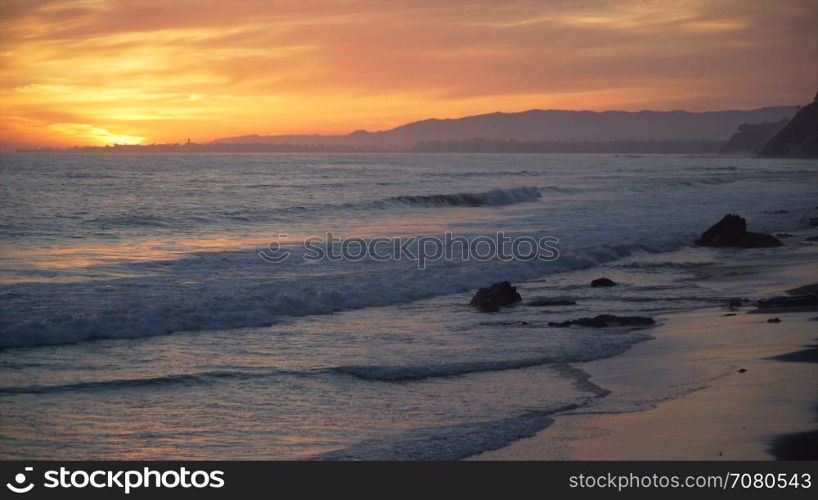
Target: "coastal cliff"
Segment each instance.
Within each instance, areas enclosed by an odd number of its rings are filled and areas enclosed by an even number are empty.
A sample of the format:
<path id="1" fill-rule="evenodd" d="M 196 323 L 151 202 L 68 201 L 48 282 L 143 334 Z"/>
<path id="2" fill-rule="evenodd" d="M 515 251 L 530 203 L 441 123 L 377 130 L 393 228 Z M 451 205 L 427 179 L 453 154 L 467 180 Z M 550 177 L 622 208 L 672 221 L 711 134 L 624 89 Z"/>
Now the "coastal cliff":
<path id="1" fill-rule="evenodd" d="M 758 156 L 767 157 L 804 158 L 818 158 L 818 94 L 816 100 L 800 109 L 788 124 L 769 140 Z"/>
<path id="2" fill-rule="evenodd" d="M 750 124 L 743 124 L 738 127 L 738 131 L 731 136 L 727 143 L 722 146 L 719 152 L 723 154 L 758 154 L 768 141 L 789 123 L 789 118 L 785 118 L 779 121 Z"/>

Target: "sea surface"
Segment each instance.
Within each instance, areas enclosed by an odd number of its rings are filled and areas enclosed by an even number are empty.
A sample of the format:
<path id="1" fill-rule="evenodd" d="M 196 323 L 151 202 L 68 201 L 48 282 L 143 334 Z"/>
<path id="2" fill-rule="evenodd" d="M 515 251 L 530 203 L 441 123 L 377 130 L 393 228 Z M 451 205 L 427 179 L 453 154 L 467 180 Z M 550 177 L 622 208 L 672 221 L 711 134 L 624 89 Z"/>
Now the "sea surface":
<path id="1" fill-rule="evenodd" d="M 745 216 L 752 230 L 777 233 L 802 231 L 818 213 L 818 161 L 672 155 L 357 155 L 101 154 L 8 154 L 0 157 L 0 458 L 116 459 L 458 459 L 505 445 L 548 426 L 555 411 L 598 405 L 608 393 L 571 364 L 613 356 L 650 337 L 651 330 L 555 328 L 547 322 L 605 313 L 647 315 L 659 320 L 668 312 L 722 304 L 747 292 L 698 282 L 696 274 L 729 258 L 731 250 L 695 248 L 694 238 L 728 212 Z M 457 235 L 467 238 L 506 236 L 556 237 L 560 257 L 548 260 L 440 258 L 420 269 L 412 259 L 306 260 L 303 240 L 328 234 L 371 242 L 374 238 Z M 467 304 L 476 289 L 504 279 L 516 284 L 525 302 L 493 314 L 479 313 Z M 575 306 L 530 307 L 529 299 L 573 298 Z M 612 288 L 591 288 L 587 283 L 604 275 L 620 284 Z M 275 263 L 259 253 L 288 251 L 288 258 Z M 761 255 L 781 249 L 747 250 Z"/>

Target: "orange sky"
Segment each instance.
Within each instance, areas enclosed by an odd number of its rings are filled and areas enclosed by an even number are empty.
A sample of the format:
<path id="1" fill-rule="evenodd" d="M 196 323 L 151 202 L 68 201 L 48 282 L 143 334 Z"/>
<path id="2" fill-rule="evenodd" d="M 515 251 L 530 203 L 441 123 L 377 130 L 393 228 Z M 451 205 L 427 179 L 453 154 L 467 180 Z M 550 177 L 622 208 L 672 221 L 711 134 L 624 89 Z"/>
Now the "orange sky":
<path id="1" fill-rule="evenodd" d="M 0 137 L 5 148 L 35 145 L 57 145 L 199 141 L 244 134 L 345 133 L 358 129 L 378 130 L 429 117 L 455 117 L 494 111 L 518 111 L 532 108 L 703 110 L 798 104 L 811 101 L 818 83 L 818 0 L 626 1 L 495 2 L 491 1 L 352 1 L 172 0 L 1 0 L 0 13 Z"/>

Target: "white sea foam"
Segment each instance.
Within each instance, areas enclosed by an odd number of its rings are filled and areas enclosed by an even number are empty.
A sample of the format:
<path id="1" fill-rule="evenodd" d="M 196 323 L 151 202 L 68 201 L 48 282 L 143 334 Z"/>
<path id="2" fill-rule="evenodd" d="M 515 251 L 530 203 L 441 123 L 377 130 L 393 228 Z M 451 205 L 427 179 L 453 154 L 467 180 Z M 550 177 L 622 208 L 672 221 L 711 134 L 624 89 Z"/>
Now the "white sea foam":
<path id="1" fill-rule="evenodd" d="M 269 265 L 249 251 L 213 252 L 175 261 L 158 262 L 150 269 L 161 270 L 161 274 L 91 284 L 84 282 L 22 284 L 13 288 L 24 291 L 6 298 L 7 312 L 0 322 L 0 347 L 60 345 L 105 338 L 130 338 L 162 335 L 180 331 L 215 330 L 270 325 L 285 317 L 331 313 L 335 311 L 404 303 L 444 294 L 464 292 L 501 280 L 521 280 L 610 261 L 646 247 L 642 245 L 602 246 L 565 255 L 558 262 L 435 262 L 422 272 L 409 264 L 362 262 L 350 265 L 344 273 L 326 274 L 335 263 L 316 266 L 314 273 L 280 279 L 278 274 L 290 274 L 301 267 L 299 256 L 291 256 L 291 263 L 282 269 Z M 665 241 L 653 247 L 654 251 L 671 250 L 682 241 Z M 212 280 L 201 280 L 202 273 L 214 273 L 218 277 Z M 218 266 L 227 266 L 231 272 L 223 273 Z M 38 314 L 30 313 L 35 306 Z M 143 270 L 148 264 L 139 263 Z"/>

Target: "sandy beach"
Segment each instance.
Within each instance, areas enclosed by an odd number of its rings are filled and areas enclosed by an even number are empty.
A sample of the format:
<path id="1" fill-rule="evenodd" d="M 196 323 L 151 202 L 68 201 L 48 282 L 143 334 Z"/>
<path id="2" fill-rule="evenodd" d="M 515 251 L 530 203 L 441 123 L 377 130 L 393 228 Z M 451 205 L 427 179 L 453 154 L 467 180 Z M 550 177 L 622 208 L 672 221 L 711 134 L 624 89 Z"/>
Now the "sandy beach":
<path id="1" fill-rule="evenodd" d="M 818 342 L 817 311 L 761 313 L 748 304 L 732 312 L 725 306 L 661 316 L 661 324 L 649 332 L 656 338 L 639 344 L 620 356 L 574 365 L 590 374 L 590 381 L 612 393 L 583 408 L 556 416 L 555 423 L 533 437 L 514 442 L 509 446 L 472 457 L 477 460 L 753 460 L 816 458 L 815 436 L 818 393 L 818 371 L 814 346 Z M 761 298 L 785 294 L 787 290 L 815 282 L 818 271 L 818 246 L 807 244 L 802 236 L 788 240 L 788 248 L 771 259 L 737 251 L 729 263 L 710 270 L 700 279 L 731 281 L 755 292 L 749 296 Z M 642 401 L 639 411 L 622 408 L 621 401 Z M 767 322 L 776 316 L 781 322 Z"/>

